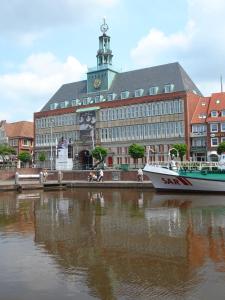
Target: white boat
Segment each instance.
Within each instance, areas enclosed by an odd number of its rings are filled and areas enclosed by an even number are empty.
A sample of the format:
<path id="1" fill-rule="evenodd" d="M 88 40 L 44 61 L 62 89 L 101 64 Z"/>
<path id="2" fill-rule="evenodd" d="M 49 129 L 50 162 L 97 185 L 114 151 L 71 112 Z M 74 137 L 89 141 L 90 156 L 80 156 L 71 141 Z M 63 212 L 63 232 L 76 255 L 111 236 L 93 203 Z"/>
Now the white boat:
<path id="1" fill-rule="evenodd" d="M 165 168 L 160 166 L 152 165 L 147 164 L 143 169 L 144 173 L 148 176 L 156 190 L 164 191 L 168 191 L 175 192 L 173 191 L 186 192 L 206 192 L 221 193 L 225 192 L 225 175 L 224 171 L 220 170 L 212 172 L 208 171 L 181 171 L 176 171 Z"/>

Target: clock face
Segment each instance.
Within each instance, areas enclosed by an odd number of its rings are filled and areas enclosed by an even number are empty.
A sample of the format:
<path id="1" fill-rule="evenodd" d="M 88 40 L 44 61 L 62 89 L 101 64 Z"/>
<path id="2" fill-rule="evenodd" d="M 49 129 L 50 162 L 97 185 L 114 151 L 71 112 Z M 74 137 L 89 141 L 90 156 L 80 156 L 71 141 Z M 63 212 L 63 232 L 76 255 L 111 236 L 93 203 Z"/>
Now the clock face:
<path id="1" fill-rule="evenodd" d="M 104 24 L 102 24 L 100 28 L 103 33 L 104 33 L 108 30 L 108 26 L 105 22 Z"/>
<path id="2" fill-rule="evenodd" d="M 94 81 L 93 86 L 94 84 L 94 88 L 96 88 L 96 89 L 100 87 L 101 85 L 101 80 L 98 78 L 97 77 Z"/>

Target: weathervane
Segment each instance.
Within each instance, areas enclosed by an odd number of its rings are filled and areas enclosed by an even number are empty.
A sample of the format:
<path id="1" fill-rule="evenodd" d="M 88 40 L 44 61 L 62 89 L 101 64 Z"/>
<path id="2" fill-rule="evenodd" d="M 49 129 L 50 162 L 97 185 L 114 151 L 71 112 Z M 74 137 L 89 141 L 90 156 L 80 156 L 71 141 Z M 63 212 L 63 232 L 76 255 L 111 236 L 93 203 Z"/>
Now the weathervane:
<path id="1" fill-rule="evenodd" d="M 106 32 L 106 30 L 107 32 L 109 28 L 106 22 L 106 18 L 104 16 L 103 21 L 103 23 L 100 27 L 100 29 L 104 35 Z"/>

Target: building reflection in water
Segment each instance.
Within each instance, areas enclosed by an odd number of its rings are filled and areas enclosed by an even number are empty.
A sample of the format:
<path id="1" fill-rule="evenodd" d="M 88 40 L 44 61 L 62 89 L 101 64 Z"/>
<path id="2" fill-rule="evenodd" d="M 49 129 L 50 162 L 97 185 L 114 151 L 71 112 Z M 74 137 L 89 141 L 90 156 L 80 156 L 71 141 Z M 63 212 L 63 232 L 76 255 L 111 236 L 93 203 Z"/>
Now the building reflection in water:
<path id="1" fill-rule="evenodd" d="M 35 243 L 45 250 L 46 255 L 51 255 L 65 279 L 71 282 L 78 280 L 87 288 L 89 295 L 101 299 L 150 299 L 155 297 L 169 299 L 188 298 L 198 299 L 202 298 L 207 299 L 207 294 L 199 294 L 208 274 L 215 276 L 211 282 L 207 279 L 207 284 L 213 288 L 215 278 L 220 279 L 217 289 L 225 291 L 224 284 L 219 275 L 225 272 L 225 204 L 220 196 L 214 198 L 213 206 L 211 196 L 181 195 L 166 195 L 154 194 L 147 191 L 129 190 L 93 190 L 78 189 L 66 191 L 41 193 L 34 200 L 31 196 L 16 200 L 11 195 L 0 200 L 0 210 L 1 232 L 17 231 L 35 233 Z"/>
<path id="2" fill-rule="evenodd" d="M 149 297 L 159 288 L 162 293 L 167 293 L 171 298 L 174 293 L 184 295 L 199 279 L 194 272 L 195 268 L 203 266 L 209 258 L 215 263 L 219 261 L 224 263 L 224 219 L 225 207 L 219 208 L 195 208 L 191 206 L 192 201 L 187 200 L 187 208 L 181 200 L 181 208 L 178 202 L 169 203 L 161 207 L 151 207 L 151 199 L 148 192 L 120 191 L 93 191 L 89 192 L 79 191 L 61 192 L 60 198 L 53 194 L 47 194 L 49 205 L 43 206 L 41 201 L 36 204 L 36 217 L 35 242 L 44 244 L 47 250 L 58 258 L 59 264 L 64 268 L 64 272 L 69 276 L 77 270 L 85 270 L 87 277 L 87 284 L 95 295 L 103 299 L 117 295 L 129 297 L 134 297 L 140 295 L 144 297 Z"/>

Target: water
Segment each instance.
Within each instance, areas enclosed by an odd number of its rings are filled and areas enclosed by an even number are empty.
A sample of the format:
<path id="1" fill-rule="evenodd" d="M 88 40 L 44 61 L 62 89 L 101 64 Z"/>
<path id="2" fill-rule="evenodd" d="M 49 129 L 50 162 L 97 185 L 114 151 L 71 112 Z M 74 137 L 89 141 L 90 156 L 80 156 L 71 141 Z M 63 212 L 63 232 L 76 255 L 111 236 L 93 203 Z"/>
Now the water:
<path id="1" fill-rule="evenodd" d="M 157 194 L 147 191 L 135 190 L 109 189 L 97 190 L 76 189 L 67 191 L 53 192 L 35 191 L 19 194 L 13 192 L 0 194 L 0 300 L 82 299 L 225 299 L 225 197 L 211 195 L 175 195 Z"/>

